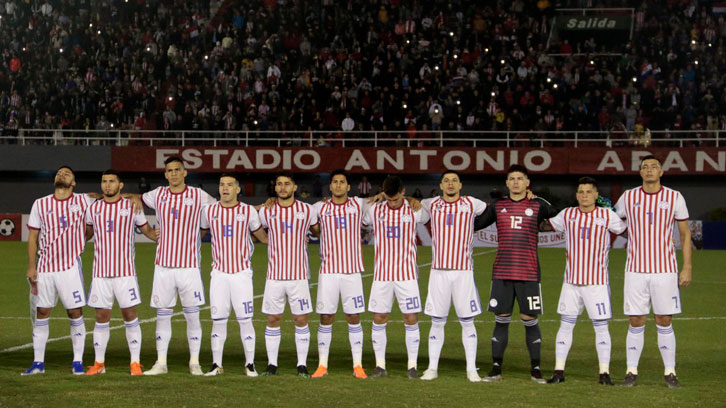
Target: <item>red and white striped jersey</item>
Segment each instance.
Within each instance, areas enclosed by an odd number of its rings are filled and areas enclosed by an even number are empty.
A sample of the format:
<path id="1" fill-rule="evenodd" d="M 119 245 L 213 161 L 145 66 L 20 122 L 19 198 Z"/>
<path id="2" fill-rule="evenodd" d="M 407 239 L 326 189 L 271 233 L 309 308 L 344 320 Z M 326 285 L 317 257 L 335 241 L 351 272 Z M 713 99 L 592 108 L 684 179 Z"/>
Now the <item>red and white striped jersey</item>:
<path id="1" fill-rule="evenodd" d="M 381 202 L 374 205 L 368 210 L 362 223 L 373 227 L 375 240 L 375 259 L 374 280 L 383 281 L 401 281 L 417 279 L 418 275 L 416 237 L 416 224 L 428 222 L 428 214 L 422 209 L 414 211 L 405 200 L 403 205 L 397 209 L 392 209 L 387 202 Z"/>
<path id="2" fill-rule="evenodd" d="M 142 198 L 145 205 L 155 210 L 159 231 L 159 238 L 157 246 L 155 264 L 161 266 L 169 268 L 200 268 L 200 215 L 203 206 L 211 204 L 215 202 L 214 198 L 200 188 L 188 186 L 181 193 L 172 193 L 167 185 L 142 194 Z"/>
<path id="3" fill-rule="evenodd" d="M 447 202 L 440 197 L 425 199 L 421 202 L 424 209 L 429 213 L 432 241 L 432 269 L 447 270 L 473 270 L 473 236 L 474 218 L 484 212 L 487 206 L 483 201 L 467 196 L 461 196 L 457 201 Z"/>
<path id="4" fill-rule="evenodd" d="M 608 262 L 608 256 L 611 243 L 610 233 L 621 234 L 626 228 L 626 224 L 611 210 L 599 207 L 589 212 L 583 212 L 577 207 L 570 207 L 564 209 L 554 217 L 547 219 L 555 231 L 565 232 L 566 250 L 565 282 L 574 285 L 605 285 L 609 283 Z"/>
<path id="5" fill-rule="evenodd" d="M 37 271 L 40 273 L 64 271 L 70 268 L 77 262 L 85 246 L 85 213 L 94 199 L 84 194 L 73 194 L 65 200 L 58 200 L 52 194 L 36 200 L 33 204 L 27 226 L 31 229 L 39 230 L 39 242 Z"/>
<path id="6" fill-rule="evenodd" d="M 678 268 L 673 239 L 673 228 L 676 221 L 688 220 L 689 215 L 685 200 L 680 192 L 663 186 L 657 193 L 646 193 L 641 186 L 624 192 L 616 204 L 616 211 L 619 216 L 626 219 L 628 231 L 627 258 L 625 268 L 626 272 L 653 273 L 678 273 Z"/>
<path id="7" fill-rule="evenodd" d="M 331 200 L 324 202 L 317 202 L 313 206 L 319 214 L 320 228 L 320 254 L 321 262 L 319 274 L 339 273 L 344 274 L 361 273 L 364 269 L 361 246 L 361 230 L 363 217 L 367 209 L 366 200 L 356 197 L 349 197 L 344 204 L 336 204 Z"/>
<path id="8" fill-rule="evenodd" d="M 143 226 L 148 223 L 143 213 L 134 214 L 132 201 L 122 198 L 115 202 L 109 203 L 102 199 L 91 204 L 86 214 L 86 224 L 92 225 L 94 233 L 94 252 L 93 277 L 110 278 L 116 277 L 135 276 L 134 248 L 135 238 L 134 228 Z"/>
<path id="9" fill-rule="evenodd" d="M 313 206 L 295 199 L 292 205 L 286 207 L 280 206 L 278 202 L 270 209 L 263 207 L 258 211 L 261 225 L 268 229 L 268 262 L 267 279 L 276 280 L 295 280 L 310 279 L 307 245 L 307 234 L 310 228 L 318 223 L 318 214 Z"/>
<path id="10" fill-rule="evenodd" d="M 235 207 L 224 207 L 219 201 L 217 203 L 202 208 L 201 221 L 201 229 L 210 229 L 212 248 L 212 269 L 231 274 L 242 272 L 251 268 L 251 259 L 254 249 L 250 233 L 261 228 L 258 213 L 252 206 L 239 202 Z"/>

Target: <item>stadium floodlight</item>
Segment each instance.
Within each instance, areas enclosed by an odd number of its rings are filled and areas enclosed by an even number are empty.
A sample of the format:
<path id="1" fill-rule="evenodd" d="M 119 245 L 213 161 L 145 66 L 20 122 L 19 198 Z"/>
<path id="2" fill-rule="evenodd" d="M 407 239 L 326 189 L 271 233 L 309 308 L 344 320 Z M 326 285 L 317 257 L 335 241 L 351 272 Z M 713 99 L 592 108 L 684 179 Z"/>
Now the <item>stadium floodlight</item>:
<path id="1" fill-rule="evenodd" d="M 89 23 L 89 28 L 93 28 L 93 23 Z"/>
<path id="2" fill-rule="evenodd" d="M 173 101 L 173 96 L 169 96 L 168 99 L 169 101 Z"/>
<path id="3" fill-rule="evenodd" d="M 209 58 L 208 54 L 207 56 L 206 54 L 204 57 L 205 60 L 208 60 Z"/>
<path id="4" fill-rule="evenodd" d="M 692 46 L 693 45 L 696 45 L 696 40 L 695 39 L 691 41 Z"/>
<path id="5" fill-rule="evenodd" d="M 407 39 L 406 42 L 406 44 L 410 44 L 410 40 Z"/>
<path id="6" fill-rule="evenodd" d="M 454 32 L 452 31 L 450 32 L 449 33 L 450 37 L 453 37 L 454 36 Z"/>
<path id="7" fill-rule="evenodd" d="M 500 64 L 504 65 L 505 64 L 505 60 L 503 59 L 501 59 L 500 62 Z"/>
<path id="8" fill-rule="evenodd" d="M 489 51 L 489 48 L 485 48 L 484 51 L 486 53 L 490 52 Z"/>
<path id="9" fill-rule="evenodd" d="M 547 77 L 546 82 L 549 83 L 551 82 L 551 78 L 549 77 Z"/>
<path id="10" fill-rule="evenodd" d="M 493 97 L 497 96 L 496 95 L 496 94 L 493 90 L 491 93 L 492 98 Z"/>
<path id="11" fill-rule="evenodd" d="M 151 47 L 149 46 L 147 46 L 146 49 L 147 52 L 150 52 L 151 51 Z"/>
<path id="12" fill-rule="evenodd" d="M 439 70 L 439 66 L 437 65 L 435 65 L 434 68 L 434 70 Z"/>
<path id="13" fill-rule="evenodd" d="M 63 53 L 64 49 L 63 51 L 63 48 L 60 48 L 59 51 L 61 53 Z"/>
<path id="14" fill-rule="evenodd" d="M 633 82 L 637 82 L 637 78 L 635 77 L 633 77 L 632 80 Z"/>
<path id="15" fill-rule="evenodd" d="M 97 33 L 99 36 L 101 34 L 101 30 L 98 30 Z"/>
<path id="16" fill-rule="evenodd" d="M 402 106 L 403 109 L 407 109 L 407 104 L 405 103 L 403 103 Z"/>
<path id="17" fill-rule="evenodd" d="M 553 88 L 556 89 L 558 88 L 558 86 L 555 82 L 555 84 L 553 84 Z"/>
<path id="18" fill-rule="evenodd" d="M 595 61 L 594 60 L 590 60 L 590 64 L 593 65 L 595 64 Z"/>
<path id="19" fill-rule="evenodd" d="M 22 50 L 24 53 L 26 51 L 26 47 L 23 47 Z"/>
<path id="20" fill-rule="evenodd" d="M 712 43 L 708 43 L 708 45 L 707 43 L 708 47 L 712 47 Z"/>
<path id="21" fill-rule="evenodd" d="M 697 61 L 696 59 L 694 62 L 695 65 L 698 65 L 699 63 L 698 59 Z"/>
<path id="22" fill-rule="evenodd" d="M 257 120 L 254 120 L 253 123 L 255 126 L 259 123 L 258 122 Z"/>
<path id="23" fill-rule="evenodd" d="M 456 102 L 457 105 L 460 105 L 461 103 L 460 99 L 459 101 L 458 99 Z"/>
<path id="24" fill-rule="evenodd" d="M 457 53 L 456 55 L 455 53 L 453 56 L 454 59 L 457 59 L 458 57 Z"/>

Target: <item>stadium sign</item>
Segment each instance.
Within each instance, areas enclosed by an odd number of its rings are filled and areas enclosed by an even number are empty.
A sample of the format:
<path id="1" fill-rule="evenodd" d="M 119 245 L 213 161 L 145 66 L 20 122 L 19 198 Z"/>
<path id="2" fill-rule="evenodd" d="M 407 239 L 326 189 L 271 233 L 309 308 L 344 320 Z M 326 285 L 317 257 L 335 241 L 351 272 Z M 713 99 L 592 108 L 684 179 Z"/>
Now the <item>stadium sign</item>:
<path id="1" fill-rule="evenodd" d="M 158 172 L 164 168 L 164 160 L 171 156 L 180 156 L 188 170 L 199 172 L 276 172 L 284 170 L 307 173 L 330 172 L 341 167 L 352 173 L 395 172 L 414 174 L 440 173 L 446 169 L 452 169 L 467 174 L 502 174 L 511 164 L 522 164 L 532 173 L 561 175 L 572 174 L 608 174 L 637 173 L 642 157 L 652 153 L 661 158 L 664 171 L 673 174 L 702 174 L 721 175 L 726 174 L 726 149 L 720 148 L 699 149 L 695 148 L 668 149 L 588 148 L 393 148 L 231 148 L 208 147 L 113 147 L 112 152 L 112 167 L 121 171 L 136 172 Z"/>
<path id="2" fill-rule="evenodd" d="M 564 18 L 560 17 L 557 21 L 558 28 L 561 30 L 629 30 L 631 21 L 630 17 L 616 16 L 618 17 L 598 17 L 576 16 L 574 17 L 568 17 Z"/>

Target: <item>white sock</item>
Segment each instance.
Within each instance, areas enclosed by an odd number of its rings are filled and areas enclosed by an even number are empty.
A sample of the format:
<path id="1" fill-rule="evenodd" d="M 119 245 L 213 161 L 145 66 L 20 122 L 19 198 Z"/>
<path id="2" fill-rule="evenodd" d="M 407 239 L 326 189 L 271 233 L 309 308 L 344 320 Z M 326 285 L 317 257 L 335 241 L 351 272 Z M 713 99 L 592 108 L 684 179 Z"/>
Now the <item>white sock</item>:
<path id="1" fill-rule="evenodd" d="M 266 348 L 268 359 L 268 364 L 276 366 L 278 365 L 278 354 L 280 343 L 281 335 L 281 331 L 280 327 L 271 327 L 267 326 L 265 332 L 265 336 Z"/>
<path id="2" fill-rule="evenodd" d="M 211 346 L 213 357 L 213 363 L 219 365 L 217 366 L 222 367 L 223 351 L 227 336 L 227 332 L 228 318 L 222 318 L 220 319 L 213 319 L 213 323 L 211 337 Z"/>
<path id="3" fill-rule="evenodd" d="M 599 367 L 599 373 L 609 373 L 609 367 L 611 351 L 611 337 L 608 328 L 608 320 L 593 320 L 593 325 L 595 333 L 596 350 L 598 355 Z"/>
<path id="4" fill-rule="evenodd" d="M 130 363 L 140 362 L 140 353 L 142 337 L 142 333 L 139 324 L 138 318 L 131 321 L 124 322 L 126 334 L 126 337 L 130 353 Z"/>
<path id="5" fill-rule="evenodd" d="M 665 370 L 664 375 L 675 374 L 676 358 L 676 340 L 672 325 L 664 326 L 656 325 L 658 332 L 657 338 L 658 340 L 658 345 L 664 364 Z"/>
<path id="6" fill-rule="evenodd" d="M 94 327 L 93 336 L 95 355 L 95 361 L 101 363 L 105 363 L 105 354 L 110 336 L 110 322 L 102 323 L 96 322 Z"/>
<path id="7" fill-rule="evenodd" d="M 244 350 L 245 358 L 245 365 L 254 364 L 255 348 L 256 336 L 254 327 L 252 323 L 252 319 L 248 317 L 246 318 L 237 318 L 240 328 L 240 334 Z"/>
<path id="8" fill-rule="evenodd" d="M 307 366 L 306 362 L 309 349 L 310 341 L 310 335 L 309 326 L 307 325 L 300 327 L 295 326 L 295 341 L 297 353 L 297 366 Z"/>
<path id="9" fill-rule="evenodd" d="M 156 338 L 157 358 L 157 362 L 163 365 L 167 365 L 167 353 L 172 334 L 172 328 L 171 321 L 173 310 L 171 309 L 157 309 Z"/>
<path id="10" fill-rule="evenodd" d="M 387 341 L 386 330 L 386 323 L 380 325 L 373 322 L 372 329 L 372 333 L 371 337 L 375 356 L 376 360 L 376 366 L 385 369 L 386 360 L 385 358 Z"/>
<path id="11" fill-rule="evenodd" d="M 349 336 L 349 340 L 351 347 L 352 356 L 353 362 L 353 367 L 362 366 L 362 360 L 363 344 L 364 336 L 362 326 L 359 322 L 359 324 L 348 324 Z"/>
<path id="12" fill-rule="evenodd" d="M 432 317 L 432 323 L 429 334 L 428 347 L 429 365 L 427 369 L 437 371 L 440 356 L 444 341 L 445 334 L 444 329 L 447 319 L 438 317 Z"/>
<path id="13" fill-rule="evenodd" d="M 474 323 L 474 317 L 469 318 L 463 318 L 459 319 L 462 329 L 462 343 L 464 348 L 466 360 L 466 368 L 467 372 L 476 371 L 476 359 L 478 340 L 477 332 Z"/>
<path id="14" fill-rule="evenodd" d="M 626 350 L 627 370 L 625 371 L 637 375 L 637 370 L 639 361 L 644 345 L 644 334 L 645 326 L 637 327 L 630 325 L 628 331 L 626 338 Z"/>
<path id="15" fill-rule="evenodd" d="M 559 370 L 564 371 L 567 357 L 572 344 L 573 334 L 574 328 L 577 322 L 577 316 L 561 315 L 561 323 L 556 336 L 556 357 L 555 370 Z"/>
<path id="16" fill-rule="evenodd" d="M 73 352 L 73 361 L 82 361 L 83 357 L 85 342 L 86 330 L 85 323 L 82 316 L 76 319 L 70 319 L 70 332 L 72 344 Z"/>
<path id="17" fill-rule="evenodd" d="M 199 307 L 195 307 L 183 308 L 185 318 L 187 325 L 187 333 L 190 355 L 189 364 L 199 364 L 199 354 L 201 346 L 202 334 L 202 329 L 199 314 Z"/>
<path id="18" fill-rule="evenodd" d="M 49 318 L 43 319 L 37 319 L 34 326 L 32 335 L 33 339 L 34 361 L 40 362 L 44 362 L 44 358 L 46 345 L 49 335 Z"/>
<path id="19" fill-rule="evenodd" d="M 407 350 L 408 358 L 408 369 L 417 367 L 417 361 L 418 353 L 420 342 L 420 331 L 417 323 L 412 325 L 408 325 L 404 324 L 406 333 L 405 337 L 405 341 Z"/>
<path id="20" fill-rule="evenodd" d="M 318 342 L 319 366 L 328 367 L 328 361 L 330 346 L 332 339 L 332 325 L 326 325 L 320 324 L 318 328 L 317 340 Z"/>

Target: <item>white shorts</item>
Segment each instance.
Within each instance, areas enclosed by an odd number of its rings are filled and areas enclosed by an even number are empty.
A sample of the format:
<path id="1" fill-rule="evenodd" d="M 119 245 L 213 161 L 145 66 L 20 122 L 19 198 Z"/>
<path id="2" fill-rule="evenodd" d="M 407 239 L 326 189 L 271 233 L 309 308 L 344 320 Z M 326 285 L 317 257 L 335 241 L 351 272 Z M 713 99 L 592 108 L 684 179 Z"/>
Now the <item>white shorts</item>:
<path id="1" fill-rule="evenodd" d="M 481 303 L 475 281 L 473 271 L 457 270 L 443 270 L 431 269 L 428 288 L 425 310 L 425 315 L 436 317 L 448 317 L 452 300 L 458 317 L 463 318 L 473 317 L 482 313 Z"/>
<path id="2" fill-rule="evenodd" d="M 86 297 L 83 280 L 82 267 L 80 257 L 75 264 L 70 268 L 65 271 L 37 273 L 38 300 L 37 307 L 46 308 L 51 308 L 55 307 L 59 297 L 66 310 L 79 308 L 86 305 Z"/>
<path id="3" fill-rule="evenodd" d="M 250 269 L 237 273 L 233 274 L 224 273 L 217 270 L 213 269 L 211 273 L 210 290 L 210 297 L 211 315 L 212 319 L 221 319 L 228 318 L 232 307 L 234 309 L 237 318 L 251 318 L 253 315 L 253 271 Z"/>
<path id="4" fill-rule="evenodd" d="M 302 280 L 267 280 L 264 289 L 262 313 L 269 315 L 279 315 L 284 313 L 285 307 L 285 301 L 287 298 L 292 315 L 300 315 L 312 313 L 311 299 L 308 280 L 304 279 Z"/>
<path id="5" fill-rule="evenodd" d="M 573 316 L 578 316 L 582 313 L 583 309 L 587 310 L 588 315 L 591 320 L 612 319 L 612 312 L 609 285 L 575 285 L 567 283 L 563 283 L 558 305 L 558 312 L 560 315 Z"/>
<path id="6" fill-rule="evenodd" d="M 190 307 L 203 305 L 205 302 L 204 289 L 200 270 L 197 268 L 169 268 L 156 265 L 154 271 L 153 283 L 151 301 L 150 305 L 154 308 L 172 308 L 176 307 L 177 292 L 181 301 L 182 307 Z"/>
<path id="7" fill-rule="evenodd" d="M 407 314 L 418 313 L 422 311 L 418 281 L 414 279 L 405 281 L 380 281 L 374 280 L 371 288 L 369 304 L 369 312 L 386 314 L 391 312 L 393 303 L 394 294 L 398 302 L 401 313 Z"/>
<path id="8" fill-rule="evenodd" d="M 342 298 L 343 310 L 345 314 L 359 314 L 365 311 L 364 296 L 361 273 L 345 274 L 332 273 L 334 274 L 320 274 L 318 280 L 316 312 L 319 314 L 335 314 L 337 311 L 339 298 Z"/>
<path id="9" fill-rule="evenodd" d="M 680 290 L 678 284 L 678 273 L 663 273 L 659 274 L 626 272 L 624 284 L 624 315 L 635 316 L 649 315 L 650 311 L 650 305 L 652 304 L 654 314 L 659 315 L 672 315 L 681 313 L 681 307 Z"/>
<path id="10" fill-rule="evenodd" d="M 136 276 L 127 276 L 125 277 L 115 277 L 111 278 L 93 277 L 89 297 L 88 306 L 101 309 L 112 309 L 115 298 L 120 308 L 124 309 L 135 306 L 141 303 L 140 293 Z"/>

